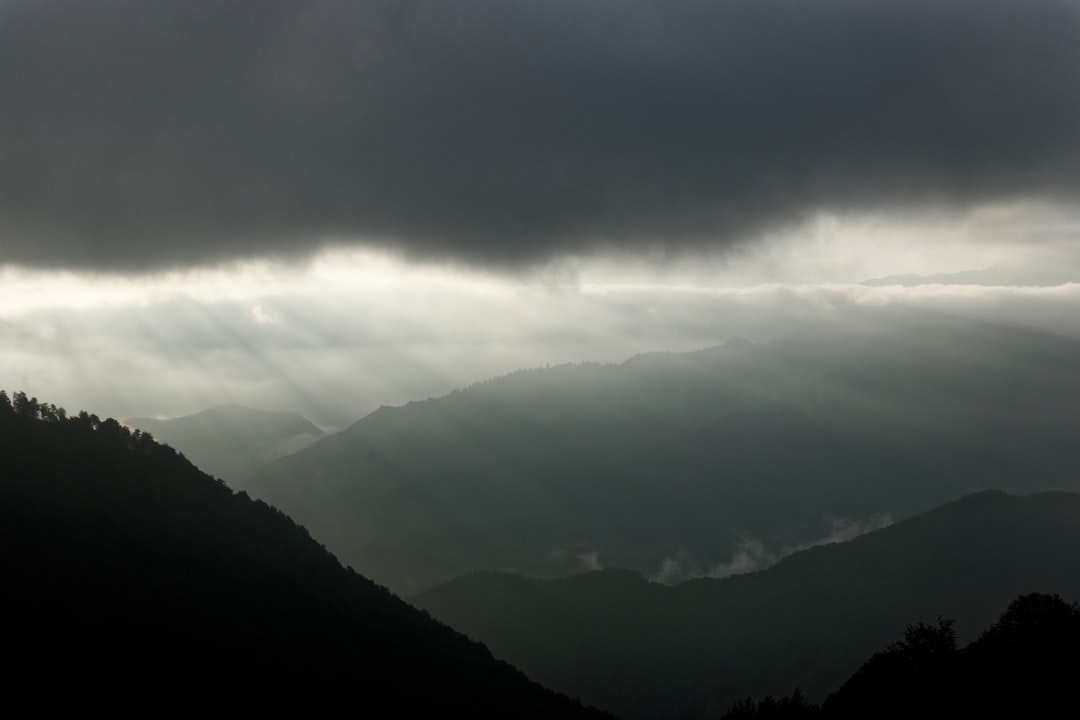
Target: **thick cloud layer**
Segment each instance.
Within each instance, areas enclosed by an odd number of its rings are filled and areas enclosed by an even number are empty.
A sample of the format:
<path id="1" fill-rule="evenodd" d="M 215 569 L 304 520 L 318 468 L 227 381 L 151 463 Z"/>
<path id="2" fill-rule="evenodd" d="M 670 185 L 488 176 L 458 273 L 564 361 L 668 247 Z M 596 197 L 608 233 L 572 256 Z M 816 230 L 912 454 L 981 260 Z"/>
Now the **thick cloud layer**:
<path id="1" fill-rule="evenodd" d="M 389 0 L 363 3 L 242 0 L 2 0 L 0 12 L 0 263 L 124 270 L 204 263 L 241 256 L 305 254 L 331 240 L 377 243 L 420 256 L 508 266 L 608 248 L 694 248 L 735 242 L 819 211 L 868 211 L 955 207 L 1014 198 L 1070 199 L 1080 190 L 1080 4 L 1074 0 L 608 0 Z"/>

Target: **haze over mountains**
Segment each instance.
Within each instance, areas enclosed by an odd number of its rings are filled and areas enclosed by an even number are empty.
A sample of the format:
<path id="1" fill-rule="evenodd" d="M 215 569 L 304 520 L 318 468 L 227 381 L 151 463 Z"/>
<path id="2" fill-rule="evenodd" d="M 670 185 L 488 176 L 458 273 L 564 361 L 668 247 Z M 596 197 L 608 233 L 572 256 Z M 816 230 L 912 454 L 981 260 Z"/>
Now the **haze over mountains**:
<path id="1" fill-rule="evenodd" d="M 953 619 L 960 642 L 966 643 L 993 621 L 1016 595 L 1036 591 L 1080 598 L 1080 494 L 1048 493 L 1019 497 L 986 490 L 847 542 L 812 548 L 792 555 L 766 571 L 722 579 L 696 579 L 672 587 L 650 582 L 634 571 L 609 569 L 558 580 L 542 580 L 504 573 L 472 573 L 411 599 L 434 616 L 489 645 L 497 656 L 507 659 L 541 682 L 629 719 L 718 717 L 737 699 L 790 693 L 798 686 L 816 703 L 842 684 L 864 660 L 899 636 L 906 625 L 932 621 L 940 615 Z"/>
<path id="2" fill-rule="evenodd" d="M 5 636 L 5 648 L 21 661 L 7 671 L 13 696 L 64 710 L 90 706 L 125 711 L 152 706 L 175 710 L 214 707 L 337 713 L 358 710 L 383 718 L 459 712 L 472 717 L 574 718 L 606 716 L 538 686 L 479 646 L 342 566 L 290 518 L 202 473 L 176 452 L 138 431 L 84 412 L 75 417 L 21 393 L 0 395 L 0 554 L 11 585 L 1 600 L 6 616 L 17 619 Z M 892 715 L 899 705 L 881 706 L 882 694 L 903 690 L 909 708 L 931 701 L 959 710 L 1005 703 L 1015 711 L 1056 708 L 1067 696 L 1077 662 L 1062 649 L 1080 634 L 1080 608 L 1058 598 L 1080 595 L 1080 495 L 1057 492 L 1018 497 L 987 490 L 851 541 L 800 551 L 768 570 L 724 579 L 696 579 L 672 587 L 649 582 L 631 570 L 603 570 L 558 581 L 497 573 L 472 573 L 414 598 L 415 603 L 478 638 L 556 688 L 632 718 L 706 718 L 778 707 L 732 701 L 804 687 L 812 702 L 839 687 L 824 707 L 825 716 Z M 949 624 L 912 625 L 932 613 L 953 618 L 965 643 L 1012 599 L 1007 612 L 971 646 L 959 652 Z M 987 682 L 1008 683 L 1007 694 L 968 696 Z M 46 687 L 63 687 L 63 694 L 41 701 Z M 906 625 L 904 640 L 885 646 Z M 816 712 L 797 696 L 796 707 Z"/>
<path id="3" fill-rule="evenodd" d="M 192 415 L 166 419 L 140 417 L 125 420 L 126 425 L 151 433 L 158 441 L 168 444 L 181 451 L 201 470 L 224 480 L 235 490 L 245 489 L 250 476 L 258 469 L 269 462 L 302 449 L 323 436 L 325 432 L 297 413 L 254 410 L 234 404 L 224 404 Z"/>
<path id="4" fill-rule="evenodd" d="M 1056 492 L 1063 512 L 1080 486 L 1080 8 L 1078 0 L 392 0 L 350 3 L 297 0 L 0 0 L 0 387 L 21 391 L 0 429 L 3 487 L 0 556 L 13 570 L 0 602 L 15 602 L 21 674 L 10 681 L 37 702 L 70 697 L 105 709 L 143 688 L 155 711 L 217 686 L 242 702 L 254 686 L 263 705 L 378 715 L 558 715 L 566 706 L 361 577 L 342 570 L 319 542 L 370 580 L 410 596 L 461 577 L 529 588 L 517 600 L 532 609 L 532 593 L 577 588 L 549 639 L 574 641 L 557 670 L 641 717 L 714 715 L 736 690 L 786 693 L 807 681 L 790 662 L 840 676 L 863 659 L 814 634 L 843 620 L 885 642 L 953 607 L 949 588 L 1000 569 L 1001 602 L 981 615 L 988 624 L 1032 566 L 1072 566 L 1056 546 L 1005 545 L 1011 525 L 968 539 L 966 509 L 1013 505 L 983 491 Z M 714 619 L 690 624 L 718 587 L 750 587 L 836 552 L 838 560 L 734 607 L 736 619 L 800 598 L 810 630 L 781 619 L 759 638 Z M 939 536 L 961 554 L 941 568 L 905 519 L 959 498 Z M 861 606 L 929 567 L 918 617 Z M 136 422 L 175 446 L 175 453 L 112 420 L 69 417 L 27 395 L 117 418 L 174 418 Z M 666 635 L 640 639 L 639 617 L 677 613 Z M 864 573 L 844 568 L 877 543 L 889 546 Z M 412 705 L 358 706 L 358 694 L 405 696 Z M 236 494 L 192 469 L 179 452 L 251 495 Z M 495 572 L 560 577 L 606 569 L 550 584 Z M 508 644 L 538 629 L 505 627 Z M 851 589 L 827 592 L 835 569 Z M 592 633 L 621 626 L 614 640 Z"/>
<path id="5" fill-rule="evenodd" d="M 251 491 L 298 518 L 350 565 L 401 592 L 414 592 L 473 569 L 512 569 L 529 574 L 554 575 L 612 564 L 669 581 L 753 569 L 790 551 L 832 537 L 840 526 L 850 536 L 979 489 L 994 487 L 1015 491 L 1080 488 L 1076 419 L 1080 410 L 1080 340 L 1035 330 L 924 317 L 916 322 L 791 336 L 768 343 L 737 341 L 695 353 L 642 355 L 619 365 L 582 364 L 523 371 L 477 384 L 440 398 L 380 409 L 343 431 L 264 468 L 252 479 Z"/>

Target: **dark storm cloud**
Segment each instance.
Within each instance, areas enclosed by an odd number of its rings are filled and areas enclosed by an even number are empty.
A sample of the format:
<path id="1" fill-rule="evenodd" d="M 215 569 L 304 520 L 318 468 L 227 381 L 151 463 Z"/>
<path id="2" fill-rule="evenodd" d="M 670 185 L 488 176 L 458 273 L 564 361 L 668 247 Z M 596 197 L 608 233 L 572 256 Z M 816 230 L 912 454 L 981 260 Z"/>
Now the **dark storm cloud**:
<path id="1" fill-rule="evenodd" d="M 1080 191 L 1080 4 L 1074 0 L 588 0 L 393 0 L 364 2 L 236 0 L 0 0 L 0 262 L 113 269 L 151 268 L 265 254 L 301 255 L 325 237 L 372 239 L 415 255 L 506 265 L 607 247 L 695 247 L 743 239 L 816 210 L 872 210 L 964 205 L 1009 198 L 1070 198 Z"/>

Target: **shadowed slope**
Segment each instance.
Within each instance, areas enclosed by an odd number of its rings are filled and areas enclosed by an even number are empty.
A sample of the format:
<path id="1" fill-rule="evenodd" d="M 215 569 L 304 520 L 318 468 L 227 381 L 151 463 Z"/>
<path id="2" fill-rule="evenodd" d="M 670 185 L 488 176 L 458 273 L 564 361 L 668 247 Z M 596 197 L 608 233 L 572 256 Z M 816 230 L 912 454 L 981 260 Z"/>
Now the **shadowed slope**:
<path id="1" fill-rule="evenodd" d="M 66 420 L 58 409 L 39 404 L 19 393 L 12 404 L 0 393 L 0 564 L 3 568 L 4 651 L 9 661 L 4 683 L 11 697 L 54 709 L 203 710 L 209 707 L 248 710 L 335 711 L 382 717 L 417 717 L 437 713 L 489 717 L 569 717 L 591 715 L 575 703 L 535 685 L 515 669 L 492 658 L 486 648 L 445 627 L 339 563 L 285 515 L 204 475 L 174 451 L 116 423 L 85 414 Z"/>
<path id="2" fill-rule="evenodd" d="M 902 639 L 875 653 L 819 707 L 809 702 L 800 689 L 779 698 L 768 696 L 758 701 L 749 698 L 734 703 L 721 720 L 781 720 L 841 718 L 909 718 L 918 716 L 953 717 L 1055 717 L 1075 703 L 1075 680 L 1080 672 L 1080 656 L 1074 652 L 1080 640 L 1080 606 L 1055 594 L 1029 593 L 1014 598 L 1000 618 L 967 647 L 959 648 L 952 620 L 940 616 L 934 624 L 920 622 L 906 626 Z"/>

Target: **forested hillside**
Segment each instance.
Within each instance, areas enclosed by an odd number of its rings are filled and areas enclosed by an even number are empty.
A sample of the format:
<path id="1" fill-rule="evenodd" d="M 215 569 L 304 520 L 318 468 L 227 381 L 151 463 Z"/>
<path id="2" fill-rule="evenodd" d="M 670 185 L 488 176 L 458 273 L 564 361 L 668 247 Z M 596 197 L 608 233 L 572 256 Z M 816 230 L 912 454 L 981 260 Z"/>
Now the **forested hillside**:
<path id="1" fill-rule="evenodd" d="M 84 412 L 75 417 L 21 393 L 0 395 L 0 561 L 4 570 L 4 652 L 9 661 L 4 681 L 8 702 L 45 710 L 101 710 L 157 713 L 184 710 L 331 712 L 383 717 L 414 717 L 446 714 L 473 717 L 568 717 L 596 715 L 542 688 L 483 648 L 402 602 L 385 589 L 347 569 L 287 516 L 205 475 L 170 448 L 156 443 L 151 436 Z"/>

